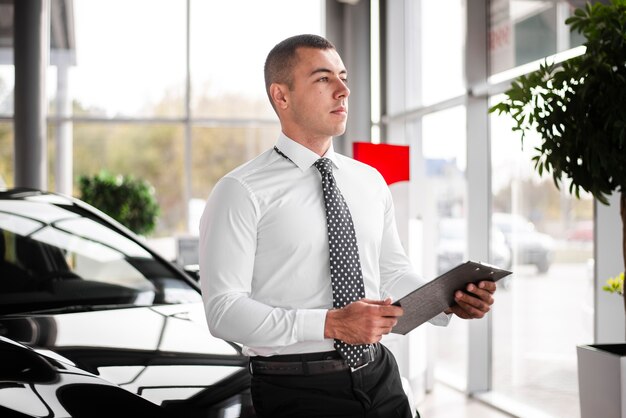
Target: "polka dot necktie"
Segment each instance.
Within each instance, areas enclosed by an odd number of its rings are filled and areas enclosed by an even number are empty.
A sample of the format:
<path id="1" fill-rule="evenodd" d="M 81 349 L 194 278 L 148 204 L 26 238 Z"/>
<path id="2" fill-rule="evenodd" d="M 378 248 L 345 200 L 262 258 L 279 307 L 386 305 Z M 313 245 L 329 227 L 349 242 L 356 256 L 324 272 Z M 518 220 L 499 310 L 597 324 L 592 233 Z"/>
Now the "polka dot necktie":
<path id="1" fill-rule="evenodd" d="M 348 207 L 336 184 L 332 171 L 332 161 L 327 158 L 321 158 L 314 164 L 321 174 L 329 242 L 330 258 L 330 268 L 333 298 L 333 307 L 337 309 L 342 308 L 350 303 L 365 298 L 364 284 L 353 221 Z M 367 344 L 351 345 L 336 339 L 334 343 L 335 348 L 347 362 L 349 366 L 356 367 L 363 355 L 363 351 L 369 348 Z"/>

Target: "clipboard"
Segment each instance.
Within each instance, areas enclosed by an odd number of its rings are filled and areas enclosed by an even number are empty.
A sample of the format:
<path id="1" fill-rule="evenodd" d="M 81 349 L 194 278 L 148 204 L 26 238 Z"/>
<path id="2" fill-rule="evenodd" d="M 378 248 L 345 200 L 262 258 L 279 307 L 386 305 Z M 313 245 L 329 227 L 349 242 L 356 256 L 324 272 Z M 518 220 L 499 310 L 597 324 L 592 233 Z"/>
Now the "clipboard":
<path id="1" fill-rule="evenodd" d="M 404 335 L 410 331 L 441 313 L 454 304 L 454 293 L 458 290 L 464 290 L 467 284 L 487 280 L 496 282 L 513 272 L 490 265 L 472 261 L 468 261 L 453 268 L 408 294 L 394 303 L 394 305 L 403 307 L 404 315 L 398 318 L 398 322 L 391 332 Z"/>

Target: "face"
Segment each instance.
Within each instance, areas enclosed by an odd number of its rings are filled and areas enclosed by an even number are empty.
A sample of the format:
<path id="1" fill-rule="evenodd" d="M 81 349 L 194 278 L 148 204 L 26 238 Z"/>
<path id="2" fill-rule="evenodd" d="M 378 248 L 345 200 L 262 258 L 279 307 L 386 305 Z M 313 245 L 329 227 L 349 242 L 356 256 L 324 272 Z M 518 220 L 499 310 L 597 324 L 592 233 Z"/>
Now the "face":
<path id="1" fill-rule="evenodd" d="M 348 97 L 350 92 L 347 86 L 347 73 L 342 61 L 337 52 L 333 49 L 322 50 L 313 48 L 299 48 L 297 52 L 298 60 L 293 70 L 292 85 L 290 89 L 282 85 L 282 100 L 277 103 L 282 126 L 285 134 L 295 139 L 297 138 L 309 141 L 316 140 L 327 140 L 334 136 L 341 135 L 345 130 L 348 112 Z"/>

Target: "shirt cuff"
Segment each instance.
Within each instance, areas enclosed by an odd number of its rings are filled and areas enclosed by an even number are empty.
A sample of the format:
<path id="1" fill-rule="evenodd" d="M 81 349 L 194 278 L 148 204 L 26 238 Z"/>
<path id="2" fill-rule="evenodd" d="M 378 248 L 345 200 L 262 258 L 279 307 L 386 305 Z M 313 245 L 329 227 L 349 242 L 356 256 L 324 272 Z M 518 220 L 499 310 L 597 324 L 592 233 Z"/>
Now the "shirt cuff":
<path id="1" fill-rule="evenodd" d="M 296 327 L 297 339 L 299 342 L 310 341 L 320 341 L 324 340 L 324 332 L 327 309 L 301 309 L 296 311 Z"/>
<path id="2" fill-rule="evenodd" d="M 429 320 L 429 321 L 432 325 L 439 326 L 447 326 L 451 320 L 452 314 L 447 314 L 443 312 Z"/>

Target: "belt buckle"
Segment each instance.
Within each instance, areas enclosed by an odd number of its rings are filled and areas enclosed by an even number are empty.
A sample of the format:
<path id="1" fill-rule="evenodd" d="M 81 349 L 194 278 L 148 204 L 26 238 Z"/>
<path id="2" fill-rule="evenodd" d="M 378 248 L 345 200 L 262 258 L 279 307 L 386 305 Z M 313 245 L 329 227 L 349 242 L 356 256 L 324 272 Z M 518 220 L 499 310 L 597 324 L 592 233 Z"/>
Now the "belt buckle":
<path id="1" fill-rule="evenodd" d="M 371 345 L 363 352 L 364 362 L 364 363 L 358 366 L 354 367 L 350 367 L 351 372 L 353 373 L 369 365 L 375 358 L 375 350 L 373 345 Z"/>

